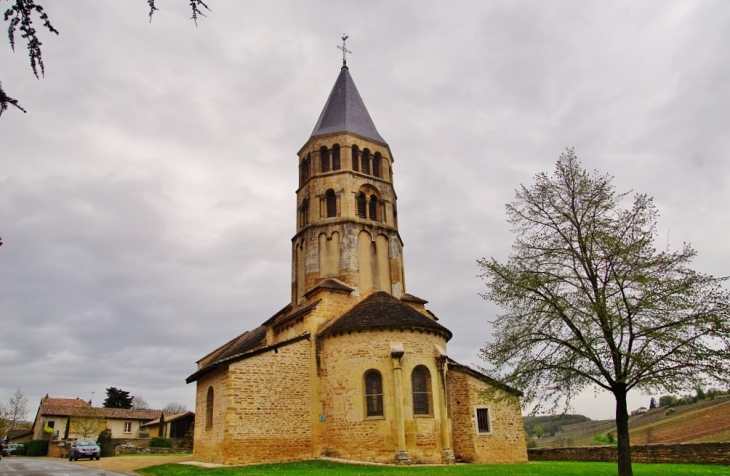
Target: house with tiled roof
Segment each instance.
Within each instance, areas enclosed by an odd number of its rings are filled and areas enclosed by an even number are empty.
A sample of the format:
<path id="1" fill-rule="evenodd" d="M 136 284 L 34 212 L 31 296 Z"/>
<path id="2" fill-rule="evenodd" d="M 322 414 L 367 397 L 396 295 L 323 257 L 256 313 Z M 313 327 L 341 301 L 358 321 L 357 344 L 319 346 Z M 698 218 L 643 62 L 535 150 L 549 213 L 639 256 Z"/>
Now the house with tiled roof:
<path id="1" fill-rule="evenodd" d="M 170 424 L 174 421 L 181 420 L 184 414 L 178 415 L 150 409 L 126 409 L 93 407 L 91 403 L 79 398 L 72 399 L 64 398 L 53 398 L 46 395 L 41 401 L 34 420 L 32 430 L 34 439 L 42 439 L 45 435 L 46 429 L 50 429 L 49 437 L 53 439 L 65 439 L 90 438 L 95 439 L 102 430 L 109 428 L 112 433 L 112 438 L 125 438 L 134 439 L 158 436 L 161 414 L 169 422 L 163 431 L 163 436 L 173 437 L 169 434 Z M 188 411 L 187 426 L 186 431 L 191 425 L 195 415 Z"/>
<path id="2" fill-rule="evenodd" d="M 296 191 L 296 225 L 292 242 L 291 302 L 256 327 L 240 334 L 199 359 L 187 382 L 196 385 L 196 412 L 199 418 L 194 431 L 194 459 L 227 465 L 331 457 L 379 463 L 450 463 L 468 461 L 489 463 L 526 462 L 527 456 L 518 391 L 448 357 L 447 344 L 453 333 L 426 307 L 427 301 L 407 292 L 393 171 L 394 157 L 388 144 L 377 130 L 345 62 L 310 137 L 297 153 L 299 185 Z"/>

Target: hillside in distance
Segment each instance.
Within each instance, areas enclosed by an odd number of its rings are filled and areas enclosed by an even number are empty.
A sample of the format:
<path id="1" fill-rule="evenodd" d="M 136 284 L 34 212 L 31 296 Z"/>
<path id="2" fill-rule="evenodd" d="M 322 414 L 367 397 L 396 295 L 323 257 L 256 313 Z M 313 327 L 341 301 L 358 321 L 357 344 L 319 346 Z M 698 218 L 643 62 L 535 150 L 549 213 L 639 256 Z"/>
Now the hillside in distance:
<path id="1" fill-rule="evenodd" d="M 723 397 L 705 400 L 692 404 L 656 408 L 643 413 L 631 416 L 629 421 L 631 445 L 666 443 L 715 442 L 730 441 L 730 396 Z M 531 446 L 546 447 L 588 446 L 607 444 L 615 444 L 616 425 L 613 420 L 594 421 L 580 415 L 567 415 L 561 419 L 557 417 L 523 417 L 526 432 L 531 436 Z M 543 438 L 534 438 L 534 428 L 537 423 L 543 428 Z M 544 431 L 548 427 L 552 431 Z"/>

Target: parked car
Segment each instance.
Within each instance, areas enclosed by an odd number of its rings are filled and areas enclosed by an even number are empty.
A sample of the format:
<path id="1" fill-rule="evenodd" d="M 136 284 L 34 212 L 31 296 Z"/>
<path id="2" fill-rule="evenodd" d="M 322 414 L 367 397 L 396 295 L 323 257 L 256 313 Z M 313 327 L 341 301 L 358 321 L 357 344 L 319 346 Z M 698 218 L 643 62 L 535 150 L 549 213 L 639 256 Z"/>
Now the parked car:
<path id="1" fill-rule="evenodd" d="M 69 453 L 69 460 L 77 460 L 80 458 L 86 458 L 100 460 L 101 449 L 95 441 L 82 439 L 72 443 Z"/>
<path id="2" fill-rule="evenodd" d="M 20 454 L 24 454 L 23 449 L 24 451 L 24 445 L 22 444 L 10 444 L 8 449 L 9 449 L 10 456 L 11 455 Z"/>
<path id="3" fill-rule="evenodd" d="M 0 445 L 0 458 L 3 456 L 8 457 L 6 456 L 10 456 L 10 453 L 8 447 L 1 444 Z"/>

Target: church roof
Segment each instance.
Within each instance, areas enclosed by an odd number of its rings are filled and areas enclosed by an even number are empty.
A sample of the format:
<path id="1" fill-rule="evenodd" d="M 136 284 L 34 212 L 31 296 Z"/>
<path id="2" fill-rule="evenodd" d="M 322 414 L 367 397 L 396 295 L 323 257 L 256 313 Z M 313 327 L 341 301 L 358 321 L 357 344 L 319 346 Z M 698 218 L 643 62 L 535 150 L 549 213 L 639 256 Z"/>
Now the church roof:
<path id="1" fill-rule="evenodd" d="M 350 74 L 347 66 L 343 66 L 322 112 L 310 137 L 321 136 L 334 133 L 348 132 L 388 145 L 378 132 L 367 110 Z"/>
<path id="2" fill-rule="evenodd" d="M 446 335 L 447 340 L 452 337 L 452 333 L 446 328 L 386 292 L 381 291 L 373 294 L 359 303 L 323 331 L 322 335 L 334 333 L 378 327 L 403 328 L 418 328 L 432 330 Z"/>
<path id="3" fill-rule="evenodd" d="M 205 367 L 209 366 L 213 363 L 219 362 L 233 356 L 241 354 L 250 350 L 260 345 L 265 342 L 266 330 L 265 326 L 260 326 L 250 331 L 246 331 L 217 350 L 217 355 L 211 354 L 209 363 Z"/>

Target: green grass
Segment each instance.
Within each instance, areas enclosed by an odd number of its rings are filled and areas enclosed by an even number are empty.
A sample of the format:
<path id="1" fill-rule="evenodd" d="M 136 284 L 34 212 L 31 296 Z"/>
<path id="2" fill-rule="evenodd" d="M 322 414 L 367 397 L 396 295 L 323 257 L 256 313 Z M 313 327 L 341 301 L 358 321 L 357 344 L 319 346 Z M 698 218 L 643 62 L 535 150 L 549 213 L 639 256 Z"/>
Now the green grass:
<path id="1" fill-rule="evenodd" d="M 489 474 L 504 476 L 616 476 L 618 466 L 613 463 L 562 462 L 533 462 L 522 464 L 500 465 L 470 465 L 403 467 L 354 465 L 342 464 L 325 461 L 308 461 L 303 462 L 206 469 L 187 465 L 168 464 L 135 470 L 139 474 L 150 476 L 263 476 L 289 474 L 306 476 L 311 475 L 325 475 L 329 476 L 354 475 L 377 476 L 381 475 L 426 476 L 436 475 L 473 476 Z M 728 475 L 730 470 L 727 466 L 676 464 L 633 464 L 634 476 L 641 476 L 702 475 L 700 476 Z"/>

